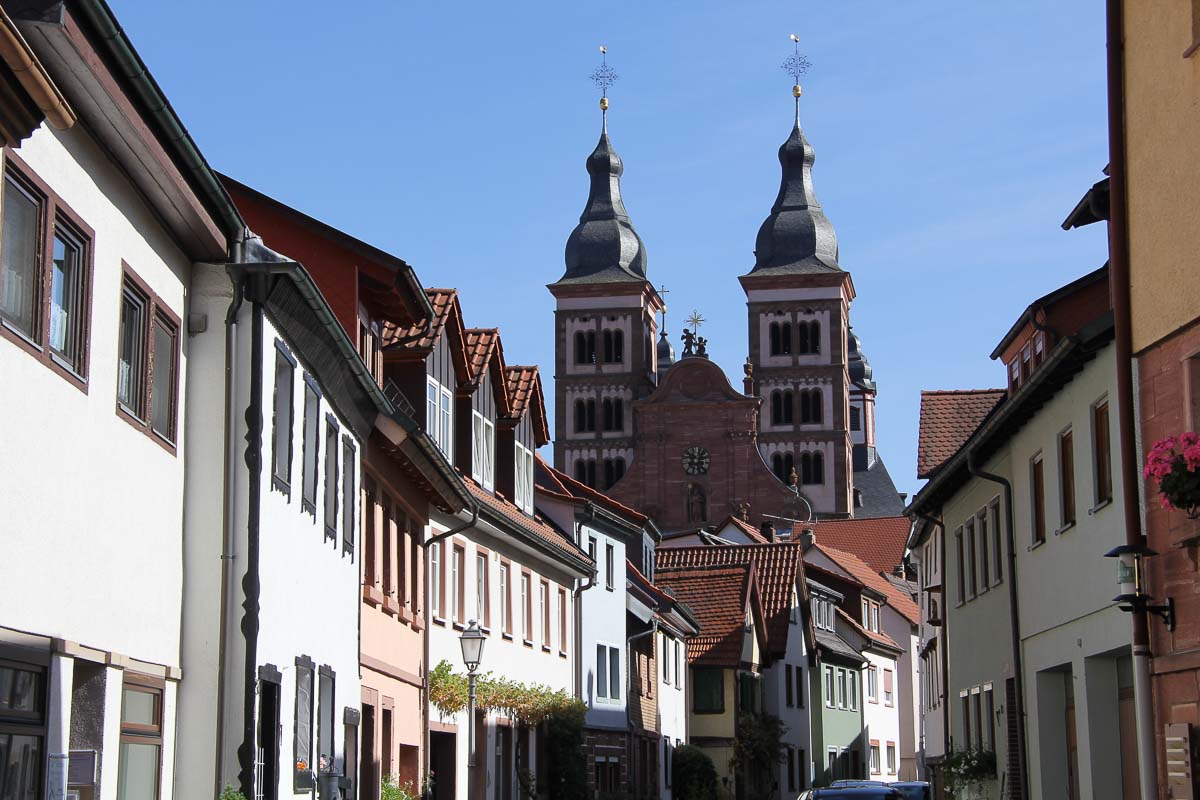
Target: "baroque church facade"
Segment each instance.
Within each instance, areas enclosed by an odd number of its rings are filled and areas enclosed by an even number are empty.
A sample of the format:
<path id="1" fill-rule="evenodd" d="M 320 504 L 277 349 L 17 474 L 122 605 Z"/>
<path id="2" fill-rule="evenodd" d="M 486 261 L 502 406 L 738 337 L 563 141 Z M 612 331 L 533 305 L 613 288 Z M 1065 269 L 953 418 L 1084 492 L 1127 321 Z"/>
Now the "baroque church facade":
<path id="1" fill-rule="evenodd" d="M 548 287 L 555 299 L 555 466 L 655 519 L 662 531 L 676 531 L 712 526 L 731 516 L 761 526 L 791 519 L 899 516 L 904 504 L 875 448 L 875 381 L 848 318 L 855 291 L 851 274 L 839 265 L 836 233 L 817 200 L 812 183 L 813 149 L 802 131 L 797 110 L 795 124 L 779 151 L 782 174 L 778 196 L 757 235 L 754 266 L 739 279 L 747 300 L 747 358 L 740 392 L 705 354 L 703 340 L 686 331 L 680 359 L 657 321 L 666 304 L 647 277 L 646 251 L 620 196 L 623 163 L 613 147 L 606 126 L 586 163 L 590 184 L 586 206 L 566 245 L 564 274 Z"/>

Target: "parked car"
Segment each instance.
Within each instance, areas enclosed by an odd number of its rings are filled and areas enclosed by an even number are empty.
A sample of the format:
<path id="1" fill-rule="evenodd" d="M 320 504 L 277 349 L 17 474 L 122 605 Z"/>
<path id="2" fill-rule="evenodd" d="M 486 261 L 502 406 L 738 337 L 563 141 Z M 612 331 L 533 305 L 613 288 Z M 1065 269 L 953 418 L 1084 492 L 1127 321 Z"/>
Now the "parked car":
<path id="1" fill-rule="evenodd" d="M 796 800 L 863 800 L 904 800 L 905 796 L 896 789 L 885 784 L 868 784 L 861 782 L 856 782 L 852 785 L 834 786 L 809 790 L 800 794 Z"/>
<path id="2" fill-rule="evenodd" d="M 922 781 L 902 781 L 888 784 L 897 789 L 906 800 L 932 800 L 932 788 L 930 783 Z"/>

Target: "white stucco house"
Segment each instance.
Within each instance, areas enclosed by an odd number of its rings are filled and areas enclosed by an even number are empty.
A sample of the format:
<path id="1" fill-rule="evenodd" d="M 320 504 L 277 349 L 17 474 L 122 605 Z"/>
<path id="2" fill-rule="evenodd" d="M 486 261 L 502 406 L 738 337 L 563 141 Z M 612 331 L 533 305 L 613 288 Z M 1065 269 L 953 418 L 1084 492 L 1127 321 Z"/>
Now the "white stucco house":
<path id="1" fill-rule="evenodd" d="M 0 561 L 0 793 L 19 798 L 62 797 L 69 791 L 98 800 L 171 798 L 176 781 L 183 571 L 185 466 L 195 439 L 186 426 L 196 347 L 210 335 L 191 316 L 190 292 L 198 270 L 229 260 L 241 221 L 105 3 L 83 0 L 67 5 L 0 3 L 0 375 L 7 390 L 0 397 L 5 458 L 0 459 L 5 551 Z"/>

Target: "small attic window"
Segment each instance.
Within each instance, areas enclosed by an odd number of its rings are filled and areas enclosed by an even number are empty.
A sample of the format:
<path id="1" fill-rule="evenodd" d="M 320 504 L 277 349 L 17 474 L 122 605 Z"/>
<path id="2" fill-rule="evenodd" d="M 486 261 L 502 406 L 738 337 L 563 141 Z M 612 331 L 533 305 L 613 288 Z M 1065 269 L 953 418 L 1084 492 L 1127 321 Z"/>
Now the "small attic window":
<path id="1" fill-rule="evenodd" d="M 861 490 L 857 488 L 853 490 L 853 499 L 855 508 L 863 508 L 863 501 L 862 494 Z"/>

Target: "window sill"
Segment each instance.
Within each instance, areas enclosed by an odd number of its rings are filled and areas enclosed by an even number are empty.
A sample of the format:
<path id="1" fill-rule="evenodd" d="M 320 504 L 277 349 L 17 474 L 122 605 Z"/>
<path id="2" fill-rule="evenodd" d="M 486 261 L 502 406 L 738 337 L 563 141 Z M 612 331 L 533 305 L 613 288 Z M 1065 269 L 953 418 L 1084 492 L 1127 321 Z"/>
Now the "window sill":
<path id="1" fill-rule="evenodd" d="M 414 616 L 410 609 L 406 606 L 400 606 L 399 612 L 399 616 L 402 622 L 411 625 L 414 620 Z"/>
<path id="2" fill-rule="evenodd" d="M 177 447 L 152 430 L 151 424 L 148 420 L 143 421 L 119 401 L 116 404 L 116 415 L 174 457 Z"/>
<path id="3" fill-rule="evenodd" d="M 1056 537 L 1069 531 L 1075 527 L 1076 523 L 1075 522 L 1071 522 L 1053 531 Z"/>
<path id="4" fill-rule="evenodd" d="M 285 481 L 277 476 L 272 475 L 272 490 L 276 491 L 284 495 L 286 499 L 290 502 L 290 485 Z"/>
<path id="5" fill-rule="evenodd" d="M 1030 552 L 1041 547 L 1045 544 L 1045 540 L 1040 541 L 1035 541 L 1027 548 Z"/>
<path id="6" fill-rule="evenodd" d="M 386 613 L 394 617 L 399 615 L 400 612 L 400 608 L 393 596 L 389 593 L 384 596 L 383 608 Z"/>
<path id="7" fill-rule="evenodd" d="M 384 603 L 385 599 L 381 591 L 372 583 L 363 586 L 363 601 L 372 606 L 377 607 Z"/>
<path id="8" fill-rule="evenodd" d="M 606 586 L 606 590 L 610 592 L 612 592 L 614 591 L 614 587 L 612 586 Z"/>
<path id="9" fill-rule="evenodd" d="M 490 636 L 492 632 L 491 627 L 484 625 L 480 625 L 479 629 L 484 635 Z"/>
<path id="10" fill-rule="evenodd" d="M 1108 499 L 1100 502 L 1089 509 L 1088 512 L 1089 516 L 1094 514 L 1112 505 L 1112 500 Z"/>
<path id="11" fill-rule="evenodd" d="M 324 537 L 325 541 L 332 541 L 336 543 L 338 537 L 338 533 L 336 529 L 325 525 L 324 533 Z"/>
<path id="12" fill-rule="evenodd" d="M 445 627 L 446 623 L 446 619 L 440 617 L 434 616 L 432 620 L 434 624 Z"/>
<path id="13" fill-rule="evenodd" d="M 523 645 L 528 648 L 532 649 L 534 644 L 531 640 L 525 639 L 523 641 Z"/>
<path id="14" fill-rule="evenodd" d="M 425 622 L 424 615 L 419 612 L 417 612 L 414 616 L 411 626 L 415 630 L 419 632 L 425 629 Z"/>
<path id="15" fill-rule="evenodd" d="M 559 657 L 565 659 L 569 656 L 568 655 L 565 651 L 560 650 L 558 653 Z"/>
<path id="16" fill-rule="evenodd" d="M 452 623 L 453 630 L 463 631 L 467 630 L 466 629 L 466 625 L 463 623 L 457 621 Z"/>
<path id="17" fill-rule="evenodd" d="M 546 653 L 550 653 L 553 651 L 552 650 L 549 646 L 543 645 L 541 647 L 542 652 Z"/>
<path id="18" fill-rule="evenodd" d="M 513 641 L 513 635 L 508 632 L 501 633 L 502 639 L 509 641 Z"/>

